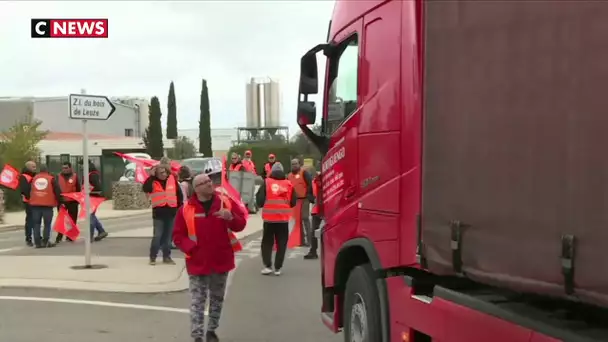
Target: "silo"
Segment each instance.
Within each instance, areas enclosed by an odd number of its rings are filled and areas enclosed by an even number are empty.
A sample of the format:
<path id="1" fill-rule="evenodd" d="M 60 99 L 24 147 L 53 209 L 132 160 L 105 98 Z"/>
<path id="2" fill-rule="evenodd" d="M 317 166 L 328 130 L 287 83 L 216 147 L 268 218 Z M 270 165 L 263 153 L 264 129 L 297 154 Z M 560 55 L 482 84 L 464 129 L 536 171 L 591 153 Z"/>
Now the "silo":
<path id="1" fill-rule="evenodd" d="M 261 125 L 261 120 L 259 90 L 259 84 L 252 78 L 250 83 L 247 84 L 246 89 L 246 128 L 259 128 Z"/>
<path id="2" fill-rule="evenodd" d="M 280 120 L 280 103 L 279 82 L 272 80 L 270 80 L 263 84 L 264 90 L 264 127 L 279 127 L 281 123 Z"/>

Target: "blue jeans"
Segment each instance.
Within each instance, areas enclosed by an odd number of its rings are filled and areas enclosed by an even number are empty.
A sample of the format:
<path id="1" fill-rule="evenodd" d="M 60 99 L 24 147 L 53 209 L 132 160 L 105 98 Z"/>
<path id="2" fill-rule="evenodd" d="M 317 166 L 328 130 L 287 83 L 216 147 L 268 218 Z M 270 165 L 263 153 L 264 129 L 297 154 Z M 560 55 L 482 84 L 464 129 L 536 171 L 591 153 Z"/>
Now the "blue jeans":
<path id="1" fill-rule="evenodd" d="M 42 223 L 44 220 L 44 230 L 42 236 L 42 241 L 49 241 L 51 232 L 51 227 L 53 216 L 54 216 L 53 207 L 31 206 L 32 219 L 33 223 L 33 232 L 34 242 L 37 246 L 41 244 L 41 229 Z"/>
<path id="2" fill-rule="evenodd" d="M 98 233 L 98 235 L 105 232 L 103 226 L 99 220 L 93 212 L 90 216 L 90 229 L 91 237 L 93 237 L 95 232 L 96 229 Z"/>
<path id="3" fill-rule="evenodd" d="M 172 235 L 173 229 L 174 217 L 167 218 L 153 219 L 153 237 L 151 242 L 150 253 L 150 259 L 155 260 L 158 254 L 159 250 L 162 250 L 163 259 L 168 259 L 171 255 L 171 245 Z"/>

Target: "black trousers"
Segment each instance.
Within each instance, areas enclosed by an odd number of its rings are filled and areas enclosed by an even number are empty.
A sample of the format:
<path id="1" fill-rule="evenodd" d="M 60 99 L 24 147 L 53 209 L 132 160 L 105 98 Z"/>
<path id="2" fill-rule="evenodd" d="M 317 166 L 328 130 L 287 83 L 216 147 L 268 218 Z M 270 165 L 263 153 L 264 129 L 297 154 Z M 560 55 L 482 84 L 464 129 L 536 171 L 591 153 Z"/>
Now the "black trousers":
<path id="1" fill-rule="evenodd" d="M 309 253 L 310 254 L 317 254 L 318 244 L 319 239 L 315 237 L 315 233 L 320 227 L 321 221 L 322 221 L 320 216 L 315 214 L 313 215 L 312 216 L 312 232 L 310 235 L 311 243 L 311 247 Z"/>
<path id="2" fill-rule="evenodd" d="M 65 202 L 64 204 L 69 215 L 72 220 L 76 223 L 77 223 L 78 216 L 79 212 L 79 203 L 75 201 L 68 201 L 70 202 Z M 63 238 L 63 234 L 59 233 L 58 234 L 56 240 L 57 241 L 61 241 Z"/>
<path id="3" fill-rule="evenodd" d="M 25 238 L 27 242 L 32 242 L 33 226 L 33 218 L 31 206 L 27 203 L 24 203 L 26 217 L 25 215 L 25 223 L 24 227 L 25 233 Z"/>
<path id="4" fill-rule="evenodd" d="M 261 246 L 261 250 L 262 260 L 265 267 L 272 268 L 272 253 L 275 240 L 277 244 L 277 249 L 275 257 L 274 268 L 277 270 L 281 269 L 283 265 L 289 236 L 289 222 L 263 222 L 263 234 Z"/>

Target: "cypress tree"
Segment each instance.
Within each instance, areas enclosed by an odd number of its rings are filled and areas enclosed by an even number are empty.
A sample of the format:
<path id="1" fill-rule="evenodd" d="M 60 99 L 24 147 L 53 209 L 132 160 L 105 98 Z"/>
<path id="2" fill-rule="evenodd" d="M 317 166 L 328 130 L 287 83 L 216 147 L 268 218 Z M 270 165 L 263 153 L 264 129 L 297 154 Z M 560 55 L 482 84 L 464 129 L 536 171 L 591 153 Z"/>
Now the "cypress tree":
<path id="1" fill-rule="evenodd" d="M 154 96 L 151 100 L 149 107 L 149 126 L 146 132 L 145 140 L 147 143 L 147 151 L 150 156 L 155 159 L 159 159 L 163 157 L 164 153 L 163 139 L 163 135 L 161 121 L 162 114 L 158 97 Z"/>
<path id="2" fill-rule="evenodd" d="M 167 121 L 167 128 L 166 135 L 167 139 L 174 139 L 178 137 L 177 124 L 176 102 L 175 95 L 174 82 L 171 82 L 168 96 L 168 100 L 167 104 L 168 108 Z"/>
<path id="3" fill-rule="evenodd" d="M 202 83 L 202 87 L 200 101 L 200 108 L 199 131 L 199 152 L 203 154 L 205 157 L 209 157 L 213 155 L 212 148 L 211 136 L 210 119 L 210 111 L 208 89 L 207 85 L 207 81 L 203 79 Z"/>

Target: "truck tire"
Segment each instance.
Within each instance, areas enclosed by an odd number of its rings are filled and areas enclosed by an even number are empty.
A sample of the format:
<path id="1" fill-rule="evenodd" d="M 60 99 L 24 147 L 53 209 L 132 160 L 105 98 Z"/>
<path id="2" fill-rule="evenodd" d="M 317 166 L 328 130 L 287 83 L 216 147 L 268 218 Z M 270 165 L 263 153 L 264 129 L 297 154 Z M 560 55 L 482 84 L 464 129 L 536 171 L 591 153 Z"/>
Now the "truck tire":
<path id="1" fill-rule="evenodd" d="M 350 274 L 346 284 L 346 288 L 344 294 L 343 321 L 345 342 L 377 342 L 382 341 L 382 337 L 380 317 L 380 306 L 377 286 L 373 270 L 370 264 L 364 264 L 354 268 Z"/>

